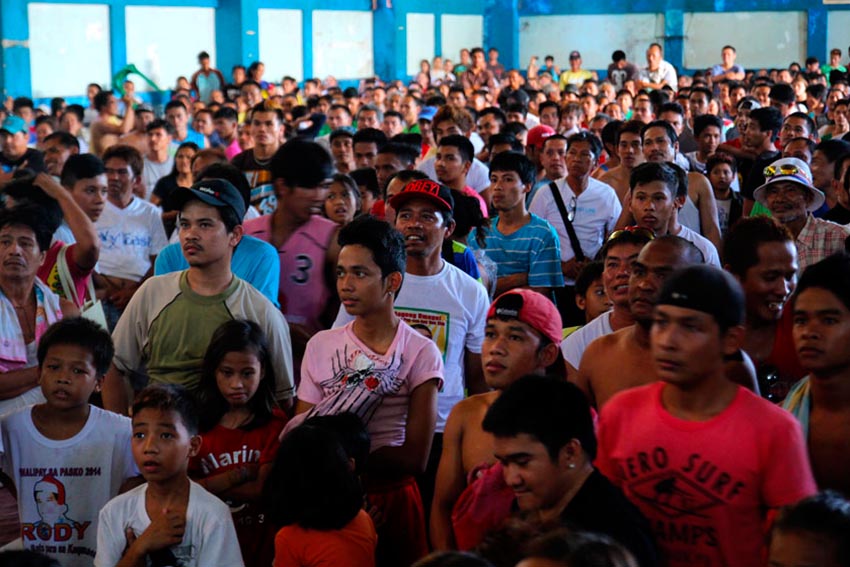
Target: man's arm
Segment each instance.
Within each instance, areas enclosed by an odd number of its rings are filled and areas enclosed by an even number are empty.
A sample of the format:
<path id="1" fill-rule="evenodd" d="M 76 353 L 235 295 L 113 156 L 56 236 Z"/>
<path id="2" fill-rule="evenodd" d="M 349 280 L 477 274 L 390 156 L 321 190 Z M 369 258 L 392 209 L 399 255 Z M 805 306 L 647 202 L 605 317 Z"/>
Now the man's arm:
<path id="1" fill-rule="evenodd" d="M 481 354 L 472 352 L 466 349 L 464 359 L 464 371 L 465 383 L 467 390 L 467 395 L 473 395 L 488 392 L 489 389 L 484 378 L 481 358 Z"/>
<path id="2" fill-rule="evenodd" d="M 495 296 L 497 297 L 506 291 L 516 288 L 525 287 L 528 285 L 528 273 L 517 273 L 499 277 L 497 278 Z"/>
<path id="3" fill-rule="evenodd" d="M 593 382 L 593 362 L 595 357 L 600 356 L 604 356 L 604 347 L 600 349 L 600 341 L 597 340 L 590 343 L 585 351 L 578 369 L 572 377 L 569 374 L 569 369 L 572 367 L 567 363 L 568 370 L 568 380 L 581 389 L 585 394 L 592 407 L 596 408 L 596 402 L 592 384 Z"/>
<path id="4" fill-rule="evenodd" d="M 102 390 L 102 396 L 104 408 L 110 411 L 123 415 L 129 415 L 129 410 L 131 395 L 131 386 L 129 381 L 125 374 L 118 369 L 116 365 L 112 363 L 103 381 Z"/>
<path id="5" fill-rule="evenodd" d="M 435 428 L 437 415 L 437 397 L 439 378 L 433 378 L 415 388 L 411 394 L 410 399 L 407 423 L 405 429 L 405 442 L 400 446 L 381 448 L 371 454 L 369 465 L 370 470 L 380 473 L 415 475 L 422 474 L 426 468 Z"/>
<path id="6" fill-rule="evenodd" d="M 39 173 L 34 181 L 34 185 L 40 188 L 59 203 L 65 220 L 69 226 L 76 241 L 73 254 L 75 263 L 80 270 L 86 272 L 94 268 L 99 256 L 100 242 L 94 224 L 76 202 L 68 191 L 46 173 Z"/>
<path id="7" fill-rule="evenodd" d="M 714 244 L 717 249 L 721 250 L 722 240 L 718 220 L 718 214 L 716 201 L 711 187 L 706 177 L 701 174 L 693 175 L 690 185 L 696 192 L 698 199 L 696 203 L 699 213 L 701 226 L 703 235 Z"/>
<path id="8" fill-rule="evenodd" d="M 0 400 L 6 400 L 14 398 L 30 390 L 38 385 L 39 375 L 39 371 L 38 367 L 31 367 L 0 373 Z"/>
<path id="9" fill-rule="evenodd" d="M 464 425 L 466 418 L 465 408 L 468 402 L 462 400 L 452 410 L 447 420 L 443 436 L 443 447 L 436 476 L 433 501 L 431 509 L 430 526 L 431 543 L 435 550 L 448 550 L 456 548 L 451 519 L 452 512 L 457 500 L 466 486 L 466 475 L 463 467 L 462 452 Z"/>

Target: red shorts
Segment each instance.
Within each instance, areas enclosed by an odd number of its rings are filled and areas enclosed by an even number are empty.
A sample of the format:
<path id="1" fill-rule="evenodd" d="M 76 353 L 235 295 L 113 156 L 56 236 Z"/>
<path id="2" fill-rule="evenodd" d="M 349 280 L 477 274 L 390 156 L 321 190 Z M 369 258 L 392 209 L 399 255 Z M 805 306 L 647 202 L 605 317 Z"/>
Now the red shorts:
<path id="1" fill-rule="evenodd" d="M 366 482 L 366 491 L 369 504 L 378 507 L 383 517 L 377 526 L 378 538 L 376 553 L 376 567 L 392 567 L 409 566 L 429 553 L 422 501 L 418 487 L 413 477 L 406 477 L 396 481 Z"/>

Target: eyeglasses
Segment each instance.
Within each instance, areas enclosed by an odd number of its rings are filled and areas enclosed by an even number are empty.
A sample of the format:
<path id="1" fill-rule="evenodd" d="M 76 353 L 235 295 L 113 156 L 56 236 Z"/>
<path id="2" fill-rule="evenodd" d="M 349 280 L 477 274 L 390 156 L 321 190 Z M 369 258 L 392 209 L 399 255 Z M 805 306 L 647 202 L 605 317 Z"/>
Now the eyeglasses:
<path id="1" fill-rule="evenodd" d="M 804 169 L 792 164 L 785 163 L 778 166 L 774 164 L 768 166 L 764 168 L 763 173 L 766 179 L 779 175 L 799 176 L 811 183 L 810 173 Z"/>
<path id="2" fill-rule="evenodd" d="M 574 222 L 577 206 L 577 200 L 576 196 L 573 196 L 570 201 L 568 212 L 567 216 L 570 223 Z"/>
<path id="3" fill-rule="evenodd" d="M 651 240 L 655 239 L 655 235 L 653 231 L 637 225 L 631 225 L 619 230 L 617 230 L 611 233 L 606 240 L 606 243 L 617 239 L 627 233 L 643 236 Z"/>

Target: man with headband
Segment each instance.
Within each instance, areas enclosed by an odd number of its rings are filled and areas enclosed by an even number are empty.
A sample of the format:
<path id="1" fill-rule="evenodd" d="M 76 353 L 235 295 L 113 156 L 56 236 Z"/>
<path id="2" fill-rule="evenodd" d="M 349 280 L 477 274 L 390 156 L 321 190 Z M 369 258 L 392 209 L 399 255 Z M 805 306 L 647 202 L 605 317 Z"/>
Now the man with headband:
<path id="1" fill-rule="evenodd" d="M 649 519 L 666 564 L 670 567 L 710 566 L 745 567 L 764 564 L 764 527 L 769 510 L 793 503 L 816 492 L 801 428 L 787 413 L 727 379 L 724 360 L 739 349 L 744 336 L 745 299 L 740 285 L 727 273 L 709 266 L 690 266 L 668 277 L 656 301 L 650 335 L 651 355 L 659 381 L 618 394 L 601 410 L 597 467 L 631 499 Z"/>

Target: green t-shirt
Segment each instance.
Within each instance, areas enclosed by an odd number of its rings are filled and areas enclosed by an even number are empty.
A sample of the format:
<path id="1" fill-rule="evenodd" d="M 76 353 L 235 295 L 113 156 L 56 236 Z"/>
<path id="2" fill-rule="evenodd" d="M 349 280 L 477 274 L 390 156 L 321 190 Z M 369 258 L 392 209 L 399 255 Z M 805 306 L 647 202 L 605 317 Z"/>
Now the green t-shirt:
<path id="1" fill-rule="evenodd" d="M 183 271 L 179 283 L 180 293 L 162 310 L 151 324 L 149 332 L 149 358 L 151 362 L 147 370 L 152 382 L 179 384 L 190 390 L 196 390 L 199 384 L 201 363 L 214 332 L 221 324 L 234 318 L 224 302 L 236 289 L 240 282 L 236 277 L 224 292 L 214 296 L 202 296 L 194 292 L 189 286 L 187 280 L 187 272 Z"/>

